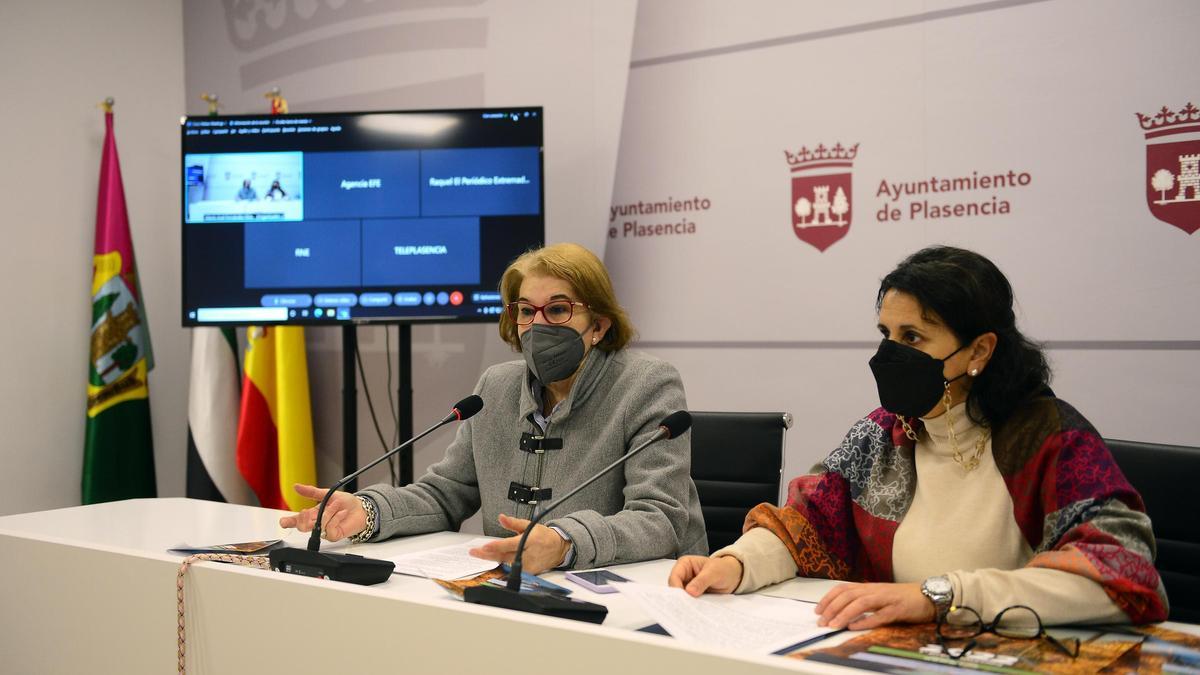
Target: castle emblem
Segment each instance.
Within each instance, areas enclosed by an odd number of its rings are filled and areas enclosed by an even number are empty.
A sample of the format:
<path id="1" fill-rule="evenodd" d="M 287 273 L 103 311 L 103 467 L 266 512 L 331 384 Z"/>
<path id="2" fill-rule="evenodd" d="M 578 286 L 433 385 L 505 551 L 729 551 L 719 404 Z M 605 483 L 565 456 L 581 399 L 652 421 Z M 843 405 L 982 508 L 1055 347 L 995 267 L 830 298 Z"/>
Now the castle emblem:
<path id="1" fill-rule="evenodd" d="M 811 151 L 804 146 L 795 152 L 784 151 L 792 176 L 792 190 L 791 207 L 793 232 L 799 239 L 823 252 L 846 235 L 850 228 L 852 213 L 852 166 L 859 147 L 857 143 L 847 149 L 838 143 L 830 149 L 821 144 Z"/>
<path id="2" fill-rule="evenodd" d="M 93 416 L 124 399 L 148 397 L 147 379 L 149 348 L 149 338 L 144 316 L 130 285 L 122 274 L 122 256 L 118 251 L 94 255 L 93 272 L 92 327 L 90 342 L 90 361 L 88 385 L 88 415 Z"/>
<path id="3" fill-rule="evenodd" d="M 1136 114 L 1145 133 L 1146 144 L 1146 165 L 1145 188 L 1148 208 L 1155 217 L 1191 234 L 1200 228 L 1200 109 L 1190 102 L 1183 108 L 1175 112 L 1165 106 L 1155 115 Z"/>

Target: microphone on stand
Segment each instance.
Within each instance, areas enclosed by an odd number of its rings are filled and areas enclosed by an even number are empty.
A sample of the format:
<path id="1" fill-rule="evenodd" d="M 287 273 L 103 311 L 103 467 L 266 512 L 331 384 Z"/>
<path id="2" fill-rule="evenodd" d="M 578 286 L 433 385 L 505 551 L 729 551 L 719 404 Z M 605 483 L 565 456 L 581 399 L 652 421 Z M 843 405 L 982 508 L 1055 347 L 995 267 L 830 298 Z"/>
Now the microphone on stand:
<path id="1" fill-rule="evenodd" d="M 620 457 L 562 497 L 552 502 L 543 510 L 534 514 L 519 541 L 508 576 L 506 587 L 501 588 L 485 584 L 467 588 L 464 592 L 464 601 L 473 603 L 602 624 L 608 611 L 605 606 L 542 591 L 521 592 L 522 557 L 527 538 L 539 521 L 548 513 L 576 494 L 651 445 L 661 440 L 678 437 L 689 429 L 692 421 L 689 412 L 680 409 L 663 419 L 654 435 L 639 446 Z"/>
<path id="2" fill-rule="evenodd" d="M 477 395 L 472 395 L 455 404 L 450 413 L 435 424 L 411 439 L 390 450 L 360 469 L 343 478 L 330 488 L 319 505 L 315 524 L 306 549 L 287 547 L 272 550 L 269 555 L 270 566 L 274 570 L 311 577 L 324 578 L 363 585 L 371 585 L 383 582 L 389 578 L 395 566 L 393 562 L 373 559 L 351 554 L 323 553 L 319 550 L 323 516 L 327 503 L 336 491 L 363 473 L 441 427 L 452 422 L 465 420 L 477 414 L 483 407 L 483 400 Z"/>

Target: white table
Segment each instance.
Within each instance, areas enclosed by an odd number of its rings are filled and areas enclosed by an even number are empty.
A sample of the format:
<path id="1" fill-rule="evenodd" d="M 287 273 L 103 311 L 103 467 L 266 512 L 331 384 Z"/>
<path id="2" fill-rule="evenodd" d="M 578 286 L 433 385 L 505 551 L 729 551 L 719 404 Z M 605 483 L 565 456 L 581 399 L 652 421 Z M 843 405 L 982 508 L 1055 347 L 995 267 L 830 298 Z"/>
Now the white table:
<path id="1" fill-rule="evenodd" d="M 634 631 L 652 621 L 620 593 L 599 595 L 565 581 L 560 572 L 546 575 L 552 582 L 570 584 L 574 596 L 607 605 L 610 611 L 603 626 L 462 603 L 428 580 L 397 575 L 381 585 L 364 587 L 212 562 L 196 563 L 187 574 L 187 664 L 189 673 L 494 673 L 630 675 L 634 673 L 706 673 L 859 672 L 818 663 L 682 645 L 673 639 Z M 186 499 L 144 499 L 0 517 L 0 673 L 170 673 L 176 670 L 176 575 L 181 558 L 165 550 L 182 542 L 194 545 L 282 538 L 303 547 L 308 537 L 277 526 L 280 511 Z M 361 545 L 331 545 L 324 548 L 380 557 L 462 542 L 475 535 L 441 533 Z M 664 584 L 672 561 L 661 560 L 616 567 L 622 575 L 639 582 Z M 832 582 L 802 579 L 787 583 L 809 597 L 818 597 Z M 1167 627 L 1200 634 L 1200 626 L 1166 623 Z"/>
<path id="2" fill-rule="evenodd" d="M 628 599 L 616 594 L 599 595 L 571 584 L 574 596 L 608 605 L 610 613 L 602 626 L 461 603 L 428 580 L 397 575 L 381 585 L 364 587 L 212 562 L 196 563 L 187 574 L 187 664 L 189 673 L 289 672 L 522 673 L 710 673 L 849 672 L 839 668 L 780 657 L 757 656 L 682 645 L 672 639 L 631 630 L 652 623 Z M 165 552 L 171 546 L 285 538 L 294 545 L 303 546 L 307 537 L 278 527 L 279 511 L 185 499 L 147 499 L 0 517 L 0 671 L 16 673 L 169 673 L 176 669 L 176 574 L 181 557 Z M 362 545 L 334 545 L 327 548 L 380 557 L 464 541 L 474 535 L 441 533 Z M 619 567 L 619 573 L 637 582 L 664 583 L 672 561 L 654 561 Z M 548 579 L 564 584 L 561 573 L 551 573 Z"/>

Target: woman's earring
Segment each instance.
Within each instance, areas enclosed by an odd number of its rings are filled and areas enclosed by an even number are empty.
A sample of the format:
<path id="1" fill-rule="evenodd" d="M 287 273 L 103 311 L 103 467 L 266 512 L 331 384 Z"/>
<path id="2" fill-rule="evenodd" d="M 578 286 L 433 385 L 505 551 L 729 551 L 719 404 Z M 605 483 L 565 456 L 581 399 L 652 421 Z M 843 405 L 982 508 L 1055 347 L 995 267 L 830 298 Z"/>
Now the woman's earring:
<path id="1" fill-rule="evenodd" d="M 971 369 L 969 373 L 971 377 L 975 377 L 978 375 L 979 371 L 978 369 Z"/>
<path id="2" fill-rule="evenodd" d="M 595 336 L 594 335 L 592 342 L 593 345 L 596 345 L 598 341 L 599 338 Z"/>

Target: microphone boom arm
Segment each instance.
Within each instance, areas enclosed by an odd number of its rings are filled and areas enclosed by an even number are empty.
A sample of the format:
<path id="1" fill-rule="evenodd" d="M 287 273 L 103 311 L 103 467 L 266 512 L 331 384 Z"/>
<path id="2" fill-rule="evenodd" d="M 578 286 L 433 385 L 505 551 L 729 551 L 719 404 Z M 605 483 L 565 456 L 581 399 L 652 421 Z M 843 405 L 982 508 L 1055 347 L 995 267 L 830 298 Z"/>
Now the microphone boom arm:
<path id="1" fill-rule="evenodd" d="M 409 446 L 441 427 L 460 418 L 457 408 L 448 415 L 418 435 L 390 450 L 358 470 L 341 479 L 330 488 L 319 504 L 315 523 L 307 545 L 309 551 L 319 551 L 323 515 L 328 502 L 335 492 L 366 471 L 374 467 L 404 448 Z"/>
<path id="2" fill-rule="evenodd" d="M 640 446 L 623 455 L 602 469 L 597 473 L 563 496 L 550 503 L 545 509 L 539 511 L 532 516 L 529 524 L 522 534 L 517 546 L 507 583 L 507 589 L 514 591 L 519 591 L 522 571 L 522 557 L 526 542 L 530 533 L 545 515 L 612 470 L 623 464 L 646 448 L 658 441 L 670 436 L 669 430 L 664 426 L 660 426 L 654 435 Z"/>

